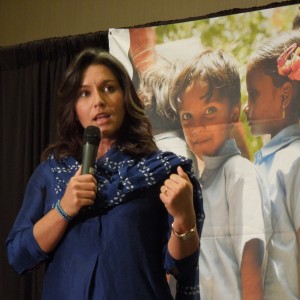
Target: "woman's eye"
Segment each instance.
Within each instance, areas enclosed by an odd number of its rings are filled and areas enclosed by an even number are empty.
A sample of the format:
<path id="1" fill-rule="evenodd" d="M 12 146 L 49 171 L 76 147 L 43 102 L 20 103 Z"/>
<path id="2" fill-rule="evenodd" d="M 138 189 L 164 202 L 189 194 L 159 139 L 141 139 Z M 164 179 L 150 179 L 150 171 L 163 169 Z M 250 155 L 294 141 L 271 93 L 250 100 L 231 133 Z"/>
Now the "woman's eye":
<path id="1" fill-rule="evenodd" d="M 81 90 L 79 94 L 80 97 L 87 97 L 89 94 L 90 93 L 86 90 Z"/>
<path id="2" fill-rule="evenodd" d="M 192 118 L 192 115 L 189 113 L 183 113 L 181 117 L 183 121 L 184 120 L 188 120 Z"/>
<path id="3" fill-rule="evenodd" d="M 209 115 L 217 112 L 217 108 L 215 107 L 208 107 L 206 110 L 206 114 Z"/>
<path id="4" fill-rule="evenodd" d="M 115 91 L 115 87 L 110 85 L 109 86 L 105 86 L 103 89 L 105 93 L 110 93 Z"/>

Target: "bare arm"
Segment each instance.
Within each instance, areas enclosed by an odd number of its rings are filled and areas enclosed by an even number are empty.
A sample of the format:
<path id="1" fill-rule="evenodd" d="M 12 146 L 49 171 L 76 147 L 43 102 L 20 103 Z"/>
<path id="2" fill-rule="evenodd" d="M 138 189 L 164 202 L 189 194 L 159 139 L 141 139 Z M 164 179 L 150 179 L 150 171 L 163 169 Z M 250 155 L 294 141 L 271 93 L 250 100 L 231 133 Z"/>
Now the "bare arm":
<path id="1" fill-rule="evenodd" d="M 156 63 L 156 53 L 155 49 L 156 41 L 156 35 L 155 31 L 153 27 L 146 27 L 144 28 L 132 28 L 128 31 L 130 31 L 130 50 L 133 62 L 138 72 L 143 73 L 150 66 Z"/>
<path id="2" fill-rule="evenodd" d="M 185 233 L 193 228 L 196 224 L 196 218 L 193 203 L 193 187 L 186 173 L 182 169 L 180 166 L 177 169 L 178 174 L 172 174 L 169 179 L 167 179 L 161 189 L 160 197 L 169 213 L 174 217 L 173 227 L 176 232 L 180 234 Z M 180 260 L 194 253 L 199 247 L 200 240 L 197 231 L 186 240 L 181 240 L 172 233 L 168 245 L 169 252 L 173 258 Z M 165 192 L 166 187 L 167 191 Z"/>
<path id="3" fill-rule="evenodd" d="M 242 295 L 242 300 L 262 300 L 264 292 L 263 289 L 262 258 L 263 260 L 263 242 L 258 239 L 252 239 L 246 243 L 243 253 L 241 268 Z"/>
<path id="4" fill-rule="evenodd" d="M 72 178 L 68 184 L 64 195 L 61 201 L 61 206 L 62 208 L 68 216 L 72 217 L 76 216 L 81 208 L 85 206 L 92 205 L 94 201 L 96 193 L 96 180 L 91 174 L 84 175 L 80 175 L 81 167 Z M 49 212 L 34 225 L 33 230 L 34 237 L 42 250 L 47 253 L 53 250 L 64 234 L 68 226 L 68 222 L 60 215 L 57 209 L 54 209 Z"/>

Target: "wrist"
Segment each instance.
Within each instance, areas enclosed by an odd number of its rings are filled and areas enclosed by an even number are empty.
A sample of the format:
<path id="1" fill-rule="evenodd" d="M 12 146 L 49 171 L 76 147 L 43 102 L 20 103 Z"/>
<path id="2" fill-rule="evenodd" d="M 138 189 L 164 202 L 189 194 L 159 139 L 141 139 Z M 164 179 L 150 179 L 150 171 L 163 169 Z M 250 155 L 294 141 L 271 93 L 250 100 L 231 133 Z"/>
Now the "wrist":
<path id="1" fill-rule="evenodd" d="M 182 231 L 182 226 L 179 232 L 178 226 L 177 228 L 175 224 L 174 223 L 176 222 L 173 222 L 172 225 L 172 232 L 174 236 L 181 240 L 187 240 L 191 238 L 196 235 L 197 231 L 196 225 L 196 221 L 193 226 L 188 227 L 184 227 L 189 229 L 184 229 L 184 231 Z"/>
<path id="2" fill-rule="evenodd" d="M 56 203 L 54 208 L 56 209 L 59 214 L 65 221 L 70 222 L 73 218 L 73 217 L 67 214 L 61 206 L 60 201 L 62 200 L 58 200 Z"/>
<path id="3" fill-rule="evenodd" d="M 192 212 L 184 214 L 181 214 L 174 217 L 172 226 L 176 232 L 182 233 L 187 231 L 194 227 L 196 223 L 196 217 L 194 211 L 192 211 Z"/>

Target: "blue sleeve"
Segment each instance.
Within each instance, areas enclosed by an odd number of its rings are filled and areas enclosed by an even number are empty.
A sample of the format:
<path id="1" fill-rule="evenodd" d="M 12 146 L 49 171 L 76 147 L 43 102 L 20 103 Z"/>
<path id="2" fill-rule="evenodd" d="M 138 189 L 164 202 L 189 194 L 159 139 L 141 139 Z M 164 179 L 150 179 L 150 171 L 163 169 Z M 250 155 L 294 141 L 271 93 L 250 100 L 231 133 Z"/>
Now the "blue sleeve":
<path id="1" fill-rule="evenodd" d="M 189 256 L 185 258 L 180 260 L 176 260 L 172 258 L 168 250 L 166 252 L 166 260 L 167 264 L 174 266 L 173 271 L 169 272 L 175 277 L 177 281 L 176 286 L 176 300 L 200 300 L 199 279 L 199 269 L 198 265 L 199 255 L 200 251 L 199 250 Z"/>
<path id="2" fill-rule="evenodd" d="M 39 165 L 32 175 L 28 183 L 20 212 L 17 217 L 6 241 L 7 254 L 9 263 L 17 273 L 21 274 L 26 273 L 46 259 L 48 258 L 48 255 L 41 250 L 33 235 L 33 227 L 36 222 L 43 217 L 45 213 L 45 210 L 50 208 L 45 206 L 46 190 L 49 183 L 49 179 L 46 175 L 47 163 L 45 162 Z"/>
<path id="3" fill-rule="evenodd" d="M 175 260 L 170 254 L 166 246 L 165 259 L 165 267 L 168 272 L 173 274 L 177 281 L 176 288 L 176 300 L 200 300 L 199 279 L 199 267 L 198 263 L 199 261 L 200 249 L 191 255 L 180 260 Z M 196 216 L 196 224 L 199 236 L 200 238 L 201 234 L 204 220 L 203 201 L 201 189 L 199 182 L 194 175 L 190 179 L 193 185 L 194 195 L 194 205 Z M 171 230 L 171 223 L 173 222 L 173 218 L 169 216 L 169 227 Z M 172 234 L 170 229 L 169 236 Z"/>

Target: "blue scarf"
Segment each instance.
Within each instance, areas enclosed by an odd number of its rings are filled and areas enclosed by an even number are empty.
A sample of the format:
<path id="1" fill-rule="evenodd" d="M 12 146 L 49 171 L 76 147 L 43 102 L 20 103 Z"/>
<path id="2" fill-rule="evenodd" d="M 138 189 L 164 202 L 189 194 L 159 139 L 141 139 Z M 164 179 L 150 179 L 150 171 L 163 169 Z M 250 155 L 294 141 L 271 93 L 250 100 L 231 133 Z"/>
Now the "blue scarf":
<path id="1" fill-rule="evenodd" d="M 172 173 L 177 172 L 176 169 L 179 165 L 188 173 L 190 177 L 194 176 L 191 170 L 191 161 L 190 161 L 184 157 L 180 157 L 170 152 L 166 152 L 158 151 L 151 155 L 151 156 L 139 159 L 135 159 L 116 148 L 111 148 L 105 156 L 96 161 L 95 176 L 98 183 L 98 190 L 97 197 L 101 199 L 101 201 L 105 203 L 105 207 L 115 206 L 123 202 L 128 201 L 128 196 L 133 192 L 142 191 L 158 183 L 163 184 L 163 181 Z"/>
<path id="2" fill-rule="evenodd" d="M 140 158 L 135 158 L 125 153 L 118 147 L 112 147 L 105 155 L 96 161 L 94 177 L 97 179 L 97 196 L 94 207 L 90 210 L 101 214 L 101 211 L 109 209 L 117 205 L 124 203 L 133 199 L 132 194 L 136 192 L 141 192 L 158 184 L 162 184 L 173 173 L 177 173 L 177 167 L 181 166 L 183 170 L 187 173 L 193 185 L 194 203 L 197 219 L 202 225 L 204 217 L 202 205 L 202 195 L 200 185 L 192 169 L 192 161 L 182 156 L 178 156 L 171 152 L 158 151 L 148 157 Z M 79 167 L 78 161 L 71 157 L 64 158 L 60 161 L 56 161 L 52 155 L 50 158 L 53 172 L 56 178 L 56 192 L 60 198 L 62 197 L 68 182 Z"/>

